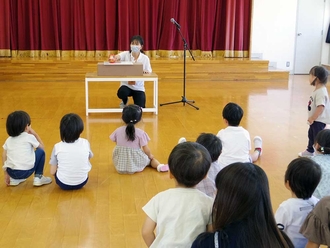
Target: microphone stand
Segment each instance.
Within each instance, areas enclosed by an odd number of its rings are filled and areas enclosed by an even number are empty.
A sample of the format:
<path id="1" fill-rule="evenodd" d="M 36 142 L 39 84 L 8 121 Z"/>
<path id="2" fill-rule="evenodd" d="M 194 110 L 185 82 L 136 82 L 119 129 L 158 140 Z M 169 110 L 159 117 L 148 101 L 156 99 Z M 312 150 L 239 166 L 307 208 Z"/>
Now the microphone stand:
<path id="1" fill-rule="evenodd" d="M 184 107 L 186 103 L 187 104 L 193 107 L 197 110 L 199 110 L 199 108 L 191 103 L 195 103 L 195 101 L 193 100 L 187 100 L 185 93 L 186 85 L 186 50 L 188 49 L 189 52 L 193 60 L 195 61 L 195 59 L 191 51 L 188 47 L 187 43 L 184 37 L 183 36 L 179 26 L 177 25 L 176 24 L 177 29 L 179 32 L 181 37 L 184 44 L 184 62 L 183 81 L 183 95 L 181 100 L 177 101 L 160 104 L 160 106 L 173 104 L 180 103 L 182 102 Z"/>

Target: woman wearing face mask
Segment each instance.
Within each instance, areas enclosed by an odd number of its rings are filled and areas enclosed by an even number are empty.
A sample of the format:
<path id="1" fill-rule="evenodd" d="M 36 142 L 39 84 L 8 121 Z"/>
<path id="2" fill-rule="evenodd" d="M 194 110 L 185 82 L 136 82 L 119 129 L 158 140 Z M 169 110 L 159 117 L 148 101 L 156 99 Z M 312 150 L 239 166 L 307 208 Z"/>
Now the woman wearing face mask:
<path id="1" fill-rule="evenodd" d="M 130 38 L 130 51 L 121 52 L 115 56 L 115 61 L 131 61 L 134 63 L 138 62 L 143 64 L 143 73 L 147 74 L 152 72 L 152 67 L 151 69 L 150 61 L 147 55 L 145 55 L 142 49 L 144 42 L 142 36 L 137 35 Z M 145 93 L 144 81 L 122 81 L 119 89 L 118 90 L 117 95 L 122 101 L 120 104 L 120 108 L 124 108 L 127 104 L 129 95 L 133 97 L 134 104 L 135 104 L 145 109 L 146 98 Z"/>

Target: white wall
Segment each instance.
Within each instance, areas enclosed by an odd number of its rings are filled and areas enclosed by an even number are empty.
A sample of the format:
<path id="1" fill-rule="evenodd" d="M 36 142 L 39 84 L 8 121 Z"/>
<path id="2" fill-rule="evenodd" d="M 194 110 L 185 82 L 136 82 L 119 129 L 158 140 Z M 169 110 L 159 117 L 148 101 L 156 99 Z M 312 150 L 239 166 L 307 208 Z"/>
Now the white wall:
<path id="1" fill-rule="evenodd" d="M 325 40 L 328 30 L 330 23 L 330 0 L 326 0 L 325 9 L 324 20 L 324 24 L 323 35 L 324 39 L 322 40 L 326 41 Z M 323 43 L 322 48 L 322 52 L 321 63 L 324 64 L 330 65 L 330 44 L 325 42 Z"/>
<path id="2" fill-rule="evenodd" d="M 298 0 L 254 0 L 252 12 L 251 48 L 251 57 L 262 55 L 258 57 L 265 60 L 269 60 L 271 66 L 281 69 L 293 71 L 296 33 L 296 25 Z M 330 59 L 330 44 L 324 43 L 322 46 L 322 55 L 321 62 L 328 64 Z M 329 24 L 330 14 L 330 0 L 326 0 L 324 30 L 324 37 L 326 36 Z M 287 62 L 291 63 L 289 67 L 286 66 Z"/>

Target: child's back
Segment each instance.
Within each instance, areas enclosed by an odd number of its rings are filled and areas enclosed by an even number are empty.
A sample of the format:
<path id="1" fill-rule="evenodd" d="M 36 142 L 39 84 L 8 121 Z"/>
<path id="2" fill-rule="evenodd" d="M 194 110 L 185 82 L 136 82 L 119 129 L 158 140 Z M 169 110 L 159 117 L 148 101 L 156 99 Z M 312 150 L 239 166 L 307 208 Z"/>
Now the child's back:
<path id="1" fill-rule="evenodd" d="M 293 243 L 295 247 L 305 247 L 307 241 L 299 232 L 299 230 L 304 221 L 307 216 L 317 203 L 318 199 L 313 196 L 307 200 L 296 198 L 291 198 L 281 203 L 278 209 L 275 214 L 275 218 L 278 224 L 283 225 L 284 227 L 283 231 L 286 233 Z"/>
<path id="2" fill-rule="evenodd" d="M 236 162 L 250 162 L 250 155 L 249 155 L 251 148 L 251 144 L 249 132 L 241 126 L 228 126 L 228 127 L 219 131 L 217 135 L 220 139 L 223 145 L 222 152 L 219 158 L 219 163 L 222 168 L 227 165 Z"/>
<path id="3" fill-rule="evenodd" d="M 141 129 L 135 127 L 135 124 L 139 123 L 142 117 L 142 108 L 136 105 L 129 105 L 124 107 L 122 114 L 122 119 L 126 125 L 118 128 L 111 134 L 109 138 L 116 143 L 116 145 L 113 151 L 112 159 L 115 167 L 118 173 L 123 174 L 132 174 L 136 172 L 140 172 L 144 170 L 146 166 L 150 166 L 156 169 L 160 172 L 168 171 L 168 166 L 164 164 L 160 164 L 158 160 L 153 156 L 148 146 L 150 139 L 147 133 Z"/>
<path id="4" fill-rule="evenodd" d="M 70 113 L 63 116 L 60 122 L 60 133 L 61 141 L 54 145 L 50 160 L 51 168 L 51 172 L 55 177 L 56 182 L 63 190 L 73 190 L 82 188 L 88 182 L 88 174 L 91 169 L 90 158 L 92 158 L 93 154 L 91 150 L 89 141 L 87 139 L 79 138 L 84 129 L 84 125 L 82 120 L 78 114 Z"/>
<path id="5" fill-rule="evenodd" d="M 88 173 L 91 169 L 91 165 L 89 161 L 90 158 L 94 156 L 90 149 L 89 141 L 83 138 L 80 138 L 73 143 L 67 143 L 62 141 L 56 144 L 55 145 L 51 156 L 50 163 L 52 165 L 57 165 L 56 175 L 64 184 L 73 185 L 77 185 L 84 182 L 88 178 Z"/>
<path id="6" fill-rule="evenodd" d="M 316 155 L 310 158 L 314 161 L 320 165 L 322 172 L 322 177 L 320 182 L 313 194 L 314 196 L 320 199 L 324 197 L 325 196 L 330 196 L 330 154 L 325 154 L 327 155 Z"/>
<path id="7" fill-rule="evenodd" d="M 308 244 L 305 246 L 309 248 L 314 247 L 319 247 L 321 244 L 330 247 L 330 196 L 326 196 L 320 200 L 313 210 L 307 217 L 304 222 L 300 230 L 304 237 L 308 239 Z"/>
<path id="8" fill-rule="evenodd" d="M 113 162 L 117 171 L 123 174 L 131 174 L 137 172 L 143 171 L 146 166 L 150 163 L 150 159 L 148 157 L 143 151 L 140 147 L 147 145 L 150 140 L 148 134 L 141 129 L 135 127 L 135 140 L 131 141 L 127 140 L 126 134 L 125 129 L 126 131 L 126 126 L 122 126 L 117 129 L 110 135 L 110 139 L 115 142 L 116 142 L 116 146 L 113 152 Z"/>
<path id="9" fill-rule="evenodd" d="M 261 137 L 257 136 L 254 137 L 254 151 L 250 155 L 251 145 L 251 141 L 249 132 L 245 129 L 243 127 L 239 126 L 244 113 L 242 108 L 238 104 L 230 102 L 223 108 L 222 115 L 224 120 L 227 127 L 219 131 L 217 135 L 220 139 L 222 143 L 222 152 L 220 156 L 218 161 L 221 167 L 222 168 L 230 164 L 238 162 L 253 162 L 257 161 L 261 154 L 262 146 L 262 141 Z"/>
<path id="10" fill-rule="evenodd" d="M 222 151 L 222 145 L 221 141 L 218 137 L 211 133 L 204 133 L 200 134 L 196 141 L 198 143 L 204 146 L 208 151 L 211 157 L 212 162 L 209 170 L 206 177 L 199 183 L 196 185 L 196 189 L 198 189 L 203 192 L 207 195 L 213 198 L 215 197 L 216 193 L 215 179 L 217 175 L 221 169 L 219 162 L 218 164 L 218 159 Z"/>
<path id="11" fill-rule="evenodd" d="M 213 199 L 198 190 L 194 188 L 206 175 L 212 162 L 209 154 L 205 147 L 197 143 L 185 142 L 176 146 L 170 154 L 168 162 L 170 170 L 170 177 L 175 179 L 176 184 L 176 188 L 167 190 L 158 194 L 149 201 L 143 208 L 147 216 L 142 229 L 142 235 L 147 245 L 151 247 L 190 247 L 195 238 L 201 233 L 210 230 Z"/>
<path id="12" fill-rule="evenodd" d="M 144 206 L 143 209 L 150 219 L 157 223 L 156 232 L 156 238 L 151 247 L 191 247 L 187 244 L 192 244 L 193 240 L 201 233 L 206 231 L 206 226 L 211 223 L 211 215 L 213 199 L 207 196 L 202 192 L 194 188 L 173 188 L 159 193 L 149 201 L 149 203 Z"/>
<path id="13" fill-rule="evenodd" d="M 34 173 L 33 186 L 41 186 L 52 182 L 51 178 L 43 176 L 45 157 L 44 146 L 42 141 L 38 134 L 32 129 L 30 116 L 24 111 L 14 111 L 8 115 L 6 123 L 6 129 L 9 136 L 4 145 L 3 146 L 4 150 L 2 155 L 3 167 L 5 174 L 5 181 L 7 185 L 16 186 L 25 181 L 28 177 Z"/>
<path id="14" fill-rule="evenodd" d="M 322 172 L 322 176 L 320 182 L 317 187 L 313 194 L 316 197 L 320 199 L 324 197 L 325 196 L 330 196 L 330 141 L 330 129 L 324 129 L 318 133 L 315 139 L 314 147 L 315 151 L 315 155 L 311 157 L 311 159 L 320 165 Z"/>
<path id="15" fill-rule="evenodd" d="M 299 232 L 300 228 L 309 212 L 312 211 L 318 200 L 318 199 L 312 196 L 313 193 L 321 178 L 321 170 L 318 164 L 308 158 L 297 158 L 290 163 L 285 174 L 285 186 L 291 191 L 292 197 L 281 204 L 275 214 L 276 221 L 283 229 L 283 230 L 289 237 L 296 248 L 304 248 L 307 242 L 307 241 Z"/>

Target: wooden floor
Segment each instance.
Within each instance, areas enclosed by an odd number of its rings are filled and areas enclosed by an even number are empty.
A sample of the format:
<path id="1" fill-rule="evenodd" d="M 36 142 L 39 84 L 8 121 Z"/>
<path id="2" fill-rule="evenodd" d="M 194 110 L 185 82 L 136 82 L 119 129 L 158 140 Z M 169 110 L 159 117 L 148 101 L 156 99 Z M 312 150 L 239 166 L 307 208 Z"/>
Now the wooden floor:
<path id="1" fill-rule="evenodd" d="M 0 78 L 0 138 L 2 145 L 7 137 L 5 125 L 7 115 L 12 111 L 21 109 L 27 111 L 32 119 L 32 127 L 39 133 L 45 144 L 46 156 L 45 175 L 49 176 L 49 158 L 54 144 L 60 140 L 59 129 L 59 121 L 64 114 L 71 112 L 79 114 L 84 119 L 85 129 L 82 136 L 90 141 L 94 157 L 91 161 L 93 166 L 88 183 L 82 190 L 68 192 L 61 190 L 55 183 L 37 188 L 32 186 L 32 178 L 16 187 L 5 187 L 2 172 L 0 176 L 0 247 L 145 247 L 140 230 L 145 216 L 141 208 L 152 197 L 159 192 L 173 187 L 174 183 L 166 173 L 159 173 L 148 167 L 143 172 L 132 175 L 120 175 L 116 173 L 111 161 L 112 150 L 115 145 L 108 137 L 113 130 L 122 125 L 120 114 L 92 114 L 85 116 L 84 80 L 40 81 L 22 77 L 11 80 Z M 309 85 L 307 75 L 290 76 L 289 80 L 253 81 L 246 82 L 238 81 L 186 80 L 186 95 L 189 100 L 194 100 L 198 110 L 188 105 L 176 104 L 159 107 L 159 114 L 145 113 L 141 125 L 151 138 L 150 147 L 158 161 L 166 163 L 168 156 L 180 137 L 184 136 L 189 140 L 194 140 L 202 132 L 211 132 L 216 134 L 220 129 L 225 128 L 221 115 L 223 106 L 229 102 L 235 102 L 241 105 L 244 110 L 244 116 L 241 125 L 250 131 L 251 138 L 259 134 L 263 139 L 263 156 L 257 164 L 265 170 L 269 178 L 273 208 L 276 210 L 279 204 L 290 196 L 283 183 L 284 172 L 289 162 L 297 157 L 297 153 L 305 149 L 307 142 L 306 108 L 309 95 L 313 88 Z M 95 83 L 90 90 L 92 107 L 118 106 L 119 102 L 116 96 L 117 84 L 109 83 Z M 159 80 L 159 103 L 181 100 L 183 88 L 182 80 L 165 81 Z M 152 103 L 151 86 L 147 85 L 147 105 Z"/>

